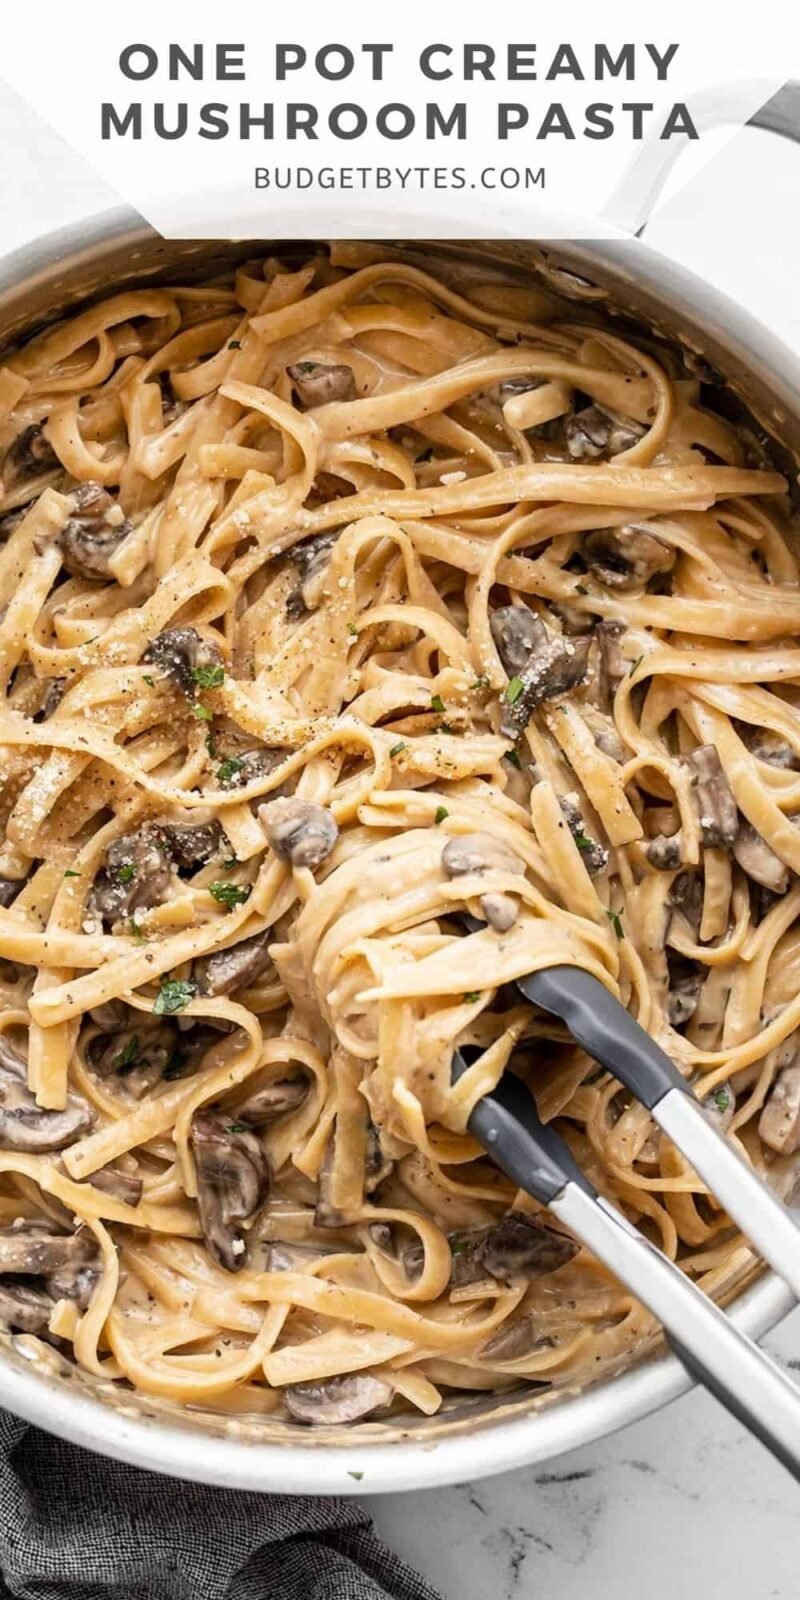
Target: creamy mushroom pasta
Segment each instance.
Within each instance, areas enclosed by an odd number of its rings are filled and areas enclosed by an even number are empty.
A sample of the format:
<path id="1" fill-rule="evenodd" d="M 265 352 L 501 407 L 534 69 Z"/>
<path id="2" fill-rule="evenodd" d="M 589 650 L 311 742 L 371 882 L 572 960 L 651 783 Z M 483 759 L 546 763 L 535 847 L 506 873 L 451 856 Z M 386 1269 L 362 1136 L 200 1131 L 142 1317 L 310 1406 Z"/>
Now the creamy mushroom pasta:
<path id="1" fill-rule="evenodd" d="M 553 282 L 507 283 L 487 268 L 450 281 L 358 245 L 288 261 L 265 259 L 209 284 L 122 291 L 38 334 L 0 369 L 2 850 L 0 873 L 0 1319 L 13 1334 L 49 1340 L 87 1371 L 155 1396 L 241 1414 L 283 1411 L 303 1423 L 348 1422 L 406 1407 L 433 1414 L 449 1393 L 586 1380 L 654 1336 L 653 1320 L 557 1224 L 493 1168 L 466 1131 L 472 1106 L 506 1069 L 522 1074 L 596 1183 L 712 1294 L 726 1291 L 753 1266 L 750 1249 L 649 1116 L 574 1046 L 556 1021 L 523 1005 L 509 980 L 552 961 L 582 965 L 618 994 L 696 1085 L 713 1117 L 786 1194 L 800 1137 L 800 588 L 785 485 L 752 437 L 722 417 L 711 371 L 654 340 L 631 344 L 592 298 L 560 299 Z M 470 1070 L 451 1084 L 454 1047 L 465 1049 Z"/>

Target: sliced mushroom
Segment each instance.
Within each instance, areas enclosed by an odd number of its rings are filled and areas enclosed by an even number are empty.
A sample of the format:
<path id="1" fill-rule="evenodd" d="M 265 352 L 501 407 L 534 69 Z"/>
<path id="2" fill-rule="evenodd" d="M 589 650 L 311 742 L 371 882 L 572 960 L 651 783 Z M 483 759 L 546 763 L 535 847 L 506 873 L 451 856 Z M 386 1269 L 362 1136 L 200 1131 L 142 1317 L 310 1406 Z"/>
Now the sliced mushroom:
<path id="1" fill-rule="evenodd" d="M 759 1120 L 758 1129 L 762 1141 L 773 1150 L 782 1155 L 795 1154 L 800 1148 L 800 1063 L 796 1060 L 782 1070 L 774 1083 Z"/>
<path id="2" fill-rule="evenodd" d="M 285 1404 L 292 1417 L 301 1422 L 314 1425 L 339 1425 L 355 1422 L 390 1404 L 394 1391 L 389 1383 L 368 1373 L 355 1374 L 288 1386 L 282 1391 Z"/>
<path id="3" fill-rule="evenodd" d="M 97 1254 L 94 1265 L 69 1264 L 49 1275 L 47 1282 L 48 1289 L 55 1301 L 65 1299 L 72 1301 L 83 1311 L 87 1309 L 101 1276 L 100 1259 Z"/>
<path id="4" fill-rule="evenodd" d="M 702 915 L 704 896 L 704 881 L 701 874 L 692 870 L 683 870 L 672 883 L 669 893 L 669 904 L 680 911 L 692 929 L 698 934 Z"/>
<path id="5" fill-rule="evenodd" d="M 143 1187 L 142 1179 L 135 1175 L 122 1172 L 110 1165 L 100 1169 L 91 1175 L 88 1181 L 95 1187 L 124 1203 L 132 1207 L 137 1207 L 141 1199 Z"/>
<path id="6" fill-rule="evenodd" d="M 97 1240 L 88 1228 L 80 1228 L 75 1233 L 53 1232 L 49 1224 L 26 1220 L 0 1231 L 0 1273 L 11 1273 L 27 1276 L 47 1276 L 96 1262 L 98 1254 Z"/>
<path id="7" fill-rule="evenodd" d="M 271 1083 L 256 1091 L 243 1102 L 235 1107 L 235 1116 L 237 1121 L 245 1123 L 250 1127 L 259 1128 L 271 1122 L 276 1118 L 299 1108 L 307 1098 L 310 1090 L 310 1080 L 306 1077 L 298 1077 Z"/>
<path id="8" fill-rule="evenodd" d="M 0 517 L 0 543 L 7 542 L 31 509 L 30 505 L 26 505 L 8 511 Z"/>
<path id="9" fill-rule="evenodd" d="M 575 1241 L 553 1231 L 528 1214 L 512 1210 L 486 1235 L 481 1253 L 482 1263 L 491 1276 L 499 1279 L 522 1274 L 529 1277 L 541 1275 L 553 1271 L 574 1257 L 580 1247 Z"/>
<path id="10" fill-rule="evenodd" d="M 573 1258 L 579 1247 L 574 1241 L 554 1232 L 526 1213 L 511 1210 L 499 1224 L 491 1228 L 451 1236 L 449 1241 L 453 1258 L 451 1282 L 456 1285 L 477 1281 L 488 1275 L 501 1281 L 520 1274 L 530 1278 L 552 1272 Z"/>
<path id="11" fill-rule="evenodd" d="M 667 1006 L 667 1016 L 672 1027 L 679 1028 L 685 1025 L 694 1014 L 697 1008 L 706 972 L 692 963 L 678 959 L 669 962 L 670 981 Z"/>
<path id="12" fill-rule="evenodd" d="M 379 1222 L 371 1224 L 368 1229 L 371 1238 L 381 1252 L 400 1264 L 406 1277 L 412 1282 L 419 1277 L 423 1269 L 425 1252 L 419 1237 L 411 1228 L 404 1224 Z"/>
<path id="13" fill-rule="evenodd" d="M 171 680 L 192 700 L 197 696 L 198 683 L 195 674 L 206 668 L 211 669 L 222 665 L 223 657 L 217 645 L 199 634 L 195 627 L 185 626 L 162 631 L 151 642 L 143 654 L 142 661 L 148 664 L 152 664 Z"/>
<path id="14" fill-rule="evenodd" d="M 742 818 L 733 845 L 734 858 L 748 877 L 776 895 L 783 895 L 789 887 L 790 870 L 748 820 Z"/>
<path id="15" fill-rule="evenodd" d="M 131 917 L 136 911 L 160 904 L 168 897 L 172 881 L 172 864 L 161 829 L 152 823 L 145 823 L 142 827 L 117 839 L 107 849 L 104 866 L 96 876 L 87 907 L 90 916 L 99 916 L 106 925 Z"/>
<path id="16" fill-rule="evenodd" d="M 201 995 L 208 996 L 225 995 L 233 993 L 242 988 L 251 986 L 273 968 L 268 948 L 274 936 L 271 930 L 266 930 L 224 950 L 216 951 L 195 961 L 192 973 Z"/>
<path id="17" fill-rule="evenodd" d="M 94 581 L 101 581 L 111 576 L 110 561 L 131 531 L 131 523 L 126 520 L 119 504 L 99 483 L 89 482 L 79 486 L 72 495 L 73 513 L 57 537 L 65 568 L 73 576 Z"/>
<path id="18" fill-rule="evenodd" d="M 177 398 L 172 383 L 171 374 L 167 369 L 158 373 L 155 378 L 161 393 L 163 427 L 167 428 L 187 410 L 187 403 Z"/>
<path id="19" fill-rule="evenodd" d="M 705 846 L 728 849 L 734 844 L 739 826 L 739 817 L 736 803 L 717 751 L 713 744 L 696 748 L 684 761 L 691 775 L 693 795 L 698 815 L 702 840 Z"/>
<path id="20" fill-rule="evenodd" d="M 319 1260 L 321 1256 L 331 1253 L 321 1246 L 314 1244 L 305 1244 L 294 1241 L 272 1240 L 267 1243 L 266 1250 L 265 1271 L 303 1271 L 310 1262 Z"/>
<path id="21" fill-rule="evenodd" d="M 645 851 L 647 858 L 651 865 L 659 870 L 667 871 L 680 869 L 682 862 L 682 841 L 680 833 L 670 836 L 658 835 L 649 842 Z"/>
<path id="22" fill-rule="evenodd" d="M 521 875 L 525 874 L 525 863 L 506 845 L 490 833 L 477 832 L 472 834 L 456 836 L 448 841 L 442 852 L 442 867 L 449 878 L 482 873 L 492 869 Z M 519 902 L 509 893 L 490 892 L 480 897 L 481 909 L 488 924 L 497 932 L 506 933 L 516 920 L 519 912 Z"/>
<path id="23" fill-rule="evenodd" d="M 592 615 L 581 611 L 563 602 L 561 603 L 552 603 L 550 609 L 561 620 L 562 632 L 569 637 L 575 637 L 593 634 L 595 626 L 595 620 Z"/>
<path id="24" fill-rule="evenodd" d="M 338 839 L 338 826 L 330 810 L 295 796 L 274 799 L 258 809 L 258 819 L 264 829 L 269 843 L 278 858 L 294 867 L 315 869 L 330 855 Z"/>
<path id="25" fill-rule="evenodd" d="M 202 866 L 218 854 L 224 837 L 220 823 L 216 820 L 200 825 L 166 823 L 160 824 L 160 829 L 173 860 L 179 868 L 190 869 Z"/>
<path id="26" fill-rule="evenodd" d="M 63 1149 L 72 1144 L 92 1127 L 95 1114 L 84 1101 L 73 1095 L 68 1096 L 64 1110 L 47 1110 L 39 1107 L 26 1082 L 27 1070 L 24 1060 L 8 1045 L 4 1035 L 0 1038 L 0 1146 L 25 1153 L 40 1154 Z"/>
<path id="27" fill-rule="evenodd" d="M 119 999 L 113 999 L 89 1010 L 89 1017 L 98 1027 L 109 1033 L 119 1033 L 125 1031 L 137 1016 L 137 1012 L 125 1002 Z"/>
<path id="28" fill-rule="evenodd" d="M 6 908 L 13 904 L 27 880 L 28 879 L 13 879 L 2 877 L 0 880 L 0 907 Z"/>
<path id="29" fill-rule="evenodd" d="M 298 620 L 308 613 L 318 608 L 321 601 L 324 577 L 330 563 L 331 553 L 338 539 L 340 529 L 312 536 L 291 547 L 287 553 L 288 559 L 298 571 L 300 581 L 287 597 L 286 612 L 290 620 Z"/>
<path id="30" fill-rule="evenodd" d="M 267 776 L 286 760 L 288 751 L 280 747 L 261 747 L 241 752 L 225 759 L 218 770 L 219 783 L 223 789 L 242 787 L 263 777 Z M 273 795 L 283 792 L 279 789 L 272 791 Z"/>
<path id="31" fill-rule="evenodd" d="M 23 1055 L 14 1047 L 6 1031 L 1 1031 L 0 1036 L 0 1073 L 4 1072 L 10 1077 L 23 1083 L 27 1084 L 27 1063 Z"/>
<path id="32" fill-rule="evenodd" d="M 47 689 L 42 704 L 40 713 L 42 720 L 48 720 L 58 708 L 65 694 L 69 681 L 66 677 L 47 680 Z"/>
<path id="33" fill-rule="evenodd" d="M 493 639 L 503 666 L 510 677 L 519 676 L 527 666 L 534 651 L 540 648 L 545 638 L 544 625 L 539 617 L 525 605 L 515 606 L 509 605 L 494 609 L 490 614 L 490 625 Z"/>
<path id="34" fill-rule="evenodd" d="M 759 926 L 780 897 L 757 882 L 750 880 L 749 885 L 749 890 L 751 917 L 755 926 Z"/>
<path id="35" fill-rule="evenodd" d="M 347 402 L 357 399 L 357 390 L 353 369 L 344 363 L 330 364 L 304 360 L 288 367 L 287 372 L 303 409 L 310 409 L 334 402 Z"/>
<path id="36" fill-rule="evenodd" d="M 175 1059 L 178 1047 L 178 1032 L 169 1021 L 163 1021 L 156 1027 L 147 1026 L 145 1018 L 142 1024 L 109 1036 L 99 1035 L 92 1040 L 88 1052 L 89 1062 L 93 1070 L 102 1078 L 117 1076 L 131 1096 L 139 1100 L 162 1080 Z"/>
<path id="37" fill-rule="evenodd" d="M 760 728 L 743 723 L 737 723 L 737 730 L 751 754 L 761 761 L 781 770 L 800 770 L 800 756 L 781 735 L 768 728 Z"/>
<path id="38" fill-rule="evenodd" d="M 531 1354 L 534 1350 L 552 1348 L 553 1340 L 538 1331 L 535 1317 L 531 1312 L 511 1319 L 482 1347 L 479 1353 L 481 1360 L 503 1363 L 517 1360 Z"/>
<path id="39" fill-rule="evenodd" d="M 608 459 L 632 448 L 645 433 L 646 429 L 636 422 L 597 405 L 592 405 L 567 417 L 564 426 L 564 437 L 569 456 L 576 461 Z"/>
<path id="40" fill-rule="evenodd" d="M 487 893 L 481 897 L 481 908 L 487 923 L 495 931 L 502 934 L 508 932 L 517 920 L 519 913 L 519 903 L 513 896 L 503 893 Z"/>
<path id="41" fill-rule="evenodd" d="M 541 620 L 525 608 L 505 607 L 491 613 L 490 622 L 498 652 L 511 680 L 503 698 L 500 731 L 504 737 L 516 740 L 525 729 L 536 706 L 547 700 L 566 693 L 584 680 L 588 669 L 590 638 L 572 639 L 550 631 Z M 523 621 L 510 614 L 520 611 L 528 619 Z"/>
<path id="42" fill-rule="evenodd" d="M 606 587 L 625 591 L 645 586 L 655 575 L 670 572 L 675 565 L 676 553 L 670 545 L 654 535 L 644 525 L 633 524 L 620 527 L 599 529 L 590 533 L 584 542 L 581 552 L 594 579 Z"/>
<path id="43" fill-rule="evenodd" d="M 395 1164 L 384 1152 L 379 1129 L 371 1120 L 368 1127 L 365 1162 L 365 1192 L 372 1195 L 384 1179 L 390 1176 L 394 1170 Z"/>
<path id="44" fill-rule="evenodd" d="M 213 1258 L 228 1271 L 237 1271 L 243 1266 L 246 1253 L 246 1240 L 238 1225 L 252 1221 L 266 1202 L 269 1193 L 270 1175 L 266 1153 L 259 1139 L 248 1130 L 224 1117 L 207 1112 L 198 1112 L 192 1117 L 191 1142 L 197 1170 L 198 1209 L 205 1242 Z"/>
<path id="45" fill-rule="evenodd" d="M 17 437 L 7 451 L 3 463 L 3 483 L 7 491 L 28 479 L 41 474 L 59 465 L 59 459 L 43 430 L 44 424 L 30 424 Z"/>
<path id="46" fill-rule="evenodd" d="M 559 796 L 559 806 L 580 852 L 584 864 L 589 875 L 593 877 L 604 871 L 608 864 L 609 855 L 607 850 L 595 839 L 587 835 L 585 823 L 577 793 Z"/>
<path id="47" fill-rule="evenodd" d="M 9 1277 L 0 1280 L 0 1323 L 11 1332 L 31 1334 L 46 1333 L 54 1305 L 53 1299 L 40 1287 Z"/>
<path id="48" fill-rule="evenodd" d="M 443 848 L 441 860 L 444 872 L 450 879 L 462 876 L 479 875 L 486 871 L 497 870 L 514 874 L 524 874 L 526 869 L 523 860 L 501 840 L 489 832 L 475 832 L 452 837 Z"/>
<path id="49" fill-rule="evenodd" d="M 619 764 L 624 763 L 627 758 L 626 748 L 615 726 L 611 725 L 607 728 L 602 728 L 593 731 L 595 744 L 603 753 Z M 602 713 L 596 712 L 599 717 Z"/>

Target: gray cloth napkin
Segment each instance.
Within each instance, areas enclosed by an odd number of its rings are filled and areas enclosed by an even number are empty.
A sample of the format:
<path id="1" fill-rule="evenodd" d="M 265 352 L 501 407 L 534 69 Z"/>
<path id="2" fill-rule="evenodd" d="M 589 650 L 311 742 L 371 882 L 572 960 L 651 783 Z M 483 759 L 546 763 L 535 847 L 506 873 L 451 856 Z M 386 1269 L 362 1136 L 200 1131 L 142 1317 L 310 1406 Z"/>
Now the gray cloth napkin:
<path id="1" fill-rule="evenodd" d="M 204 1487 L 162 1477 L 90 1454 L 0 1411 L 0 1596 L 31 1600 L 241 1600 L 440 1600 L 428 1584 L 382 1545 L 366 1512 L 350 1500 L 265 1495 Z"/>

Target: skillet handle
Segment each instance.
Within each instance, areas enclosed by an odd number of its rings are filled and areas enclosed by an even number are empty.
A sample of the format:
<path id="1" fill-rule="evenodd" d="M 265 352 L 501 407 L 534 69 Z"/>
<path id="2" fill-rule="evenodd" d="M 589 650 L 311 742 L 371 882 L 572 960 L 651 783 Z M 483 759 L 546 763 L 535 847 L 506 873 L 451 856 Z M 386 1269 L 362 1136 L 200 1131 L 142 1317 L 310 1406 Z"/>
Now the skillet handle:
<path id="1" fill-rule="evenodd" d="M 685 139 L 665 141 L 651 139 L 646 141 L 604 208 L 604 215 L 620 228 L 639 237 L 643 235 L 671 170 L 686 148 Z M 743 122 L 742 105 L 745 93 L 752 105 L 753 85 L 731 84 L 717 87 L 693 99 L 691 109 L 695 126 L 701 131 Z M 789 81 L 746 120 L 746 125 L 772 132 L 800 144 L 800 81 Z"/>

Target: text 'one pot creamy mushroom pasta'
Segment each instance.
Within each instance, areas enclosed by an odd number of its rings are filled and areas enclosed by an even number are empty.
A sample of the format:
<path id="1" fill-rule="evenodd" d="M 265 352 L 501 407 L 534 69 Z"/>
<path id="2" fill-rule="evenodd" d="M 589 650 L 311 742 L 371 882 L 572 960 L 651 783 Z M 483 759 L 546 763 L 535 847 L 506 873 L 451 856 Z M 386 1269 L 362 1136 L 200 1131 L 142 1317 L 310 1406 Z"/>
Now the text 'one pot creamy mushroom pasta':
<path id="1" fill-rule="evenodd" d="M 153 1396 L 241 1415 L 275 1412 L 312 1424 L 435 1410 L 450 1393 L 586 1380 L 654 1336 L 653 1319 L 545 1213 L 494 1169 L 465 1130 L 473 1104 L 507 1069 L 522 1074 L 591 1177 L 710 1293 L 724 1293 L 754 1265 L 748 1246 L 650 1116 L 573 1045 L 557 1021 L 522 1004 L 509 980 L 551 962 L 582 965 L 621 998 L 697 1087 L 713 1117 L 785 1194 L 800 1133 L 800 586 L 784 479 L 771 470 L 755 439 L 718 414 L 714 373 L 653 340 L 628 343 L 580 281 L 507 283 L 488 268 L 441 279 L 370 247 L 340 246 L 291 261 L 260 260 L 210 284 L 121 291 L 36 336 L 0 369 L 2 770 L 0 902 L 0 1320 L 19 1340 L 44 1339 L 90 1373 Z M 451 1084 L 454 1047 L 468 1047 L 469 1071 Z"/>

